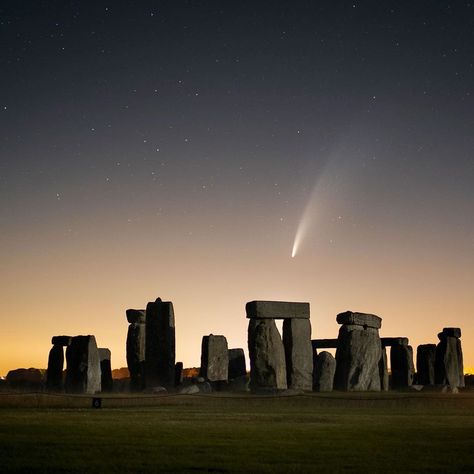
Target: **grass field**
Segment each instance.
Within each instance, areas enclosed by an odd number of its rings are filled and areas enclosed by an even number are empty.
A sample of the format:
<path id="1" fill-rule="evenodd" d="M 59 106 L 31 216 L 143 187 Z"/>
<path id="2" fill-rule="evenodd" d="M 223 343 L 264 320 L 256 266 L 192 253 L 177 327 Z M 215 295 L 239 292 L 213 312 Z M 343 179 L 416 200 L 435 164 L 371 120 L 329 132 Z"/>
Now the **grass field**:
<path id="1" fill-rule="evenodd" d="M 45 395 L 0 395 L 0 460 L 0 472 L 46 472 L 51 473 L 120 472 L 240 472 L 263 473 L 288 472 L 474 472 L 474 396 L 465 394 L 454 396 L 415 394 L 336 394 L 328 396 L 316 395 L 281 397 L 188 396 L 123 398 L 115 397 L 104 399 L 102 409 L 90 409 L 90 397 L 49 397 Z"/>

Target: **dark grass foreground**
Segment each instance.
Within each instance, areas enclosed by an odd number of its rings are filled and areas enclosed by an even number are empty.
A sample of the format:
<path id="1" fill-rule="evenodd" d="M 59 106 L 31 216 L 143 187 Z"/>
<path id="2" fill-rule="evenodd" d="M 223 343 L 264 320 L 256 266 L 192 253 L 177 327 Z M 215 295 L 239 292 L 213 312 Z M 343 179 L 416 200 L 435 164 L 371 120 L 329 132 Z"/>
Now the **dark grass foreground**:
<path id="1" fill-rule="evenodd" d="M 249 472 L 254 473 L 301 472 L 474 472 L 474 395 L 370 394 L 321 396 L 316 394 L 307 396 L 277 397 L 186 396 L 115 398 L 103 399 L 103 409 L 89 409 L 91 399 L 87 397 L 55 397 L 44 395 L 0 395 L 0 468 L 0 472 L 96 473 L 149 472 Z"/>

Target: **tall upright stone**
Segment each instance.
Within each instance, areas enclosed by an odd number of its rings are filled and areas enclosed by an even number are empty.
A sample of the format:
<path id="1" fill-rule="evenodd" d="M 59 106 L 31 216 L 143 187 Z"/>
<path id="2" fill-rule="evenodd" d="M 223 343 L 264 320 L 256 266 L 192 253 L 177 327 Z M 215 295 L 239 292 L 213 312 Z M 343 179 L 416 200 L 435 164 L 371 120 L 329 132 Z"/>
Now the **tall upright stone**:
<path id="1" fill-rule="evenodd" d="M 417 347 L 416 368 L 416 383 L 420 385 L 435 385 L 435 368 L 436 346 L 435 344 L 424 344 Z"/>
<path id="2" fill-rule="evenodd" d="M 69 345 L 71 341 L 71 336 L 54 336 L 52 339 L 53 346 L 49 352 L 47 373 L 46 378 L 46 386 L 49 391 L 62 391 L 64 387 L 63 380 L 64 356 L 64 351 L 63 347 Z"/>
<path id="3" fill-rule="evenodd" d="M 85 336 L 76 336 L 71 339 L 71 343 L 66 350 L 66 359 L 67 363 L 65 388 L 68 393 L 88 393 L 93 394 L 101 391 L 101 374 L 99 356 L 95 337 L 91 335 Z"/>
<path id="4" fill-rule="evenodd" d="M 128 309 L 126 312 L 127 319 L 129 323 L 126 345 L 126 355 L 127 363 L 130 374 L 130 383 L 132 391 L 142 391 L 145 387 L 145 357 L 146 335 L 146 314 L 145 310 Z"/>
<path id="5" fill-rule="evenodd" d="M 253 391 L 266 390 L 283 390 L 287 388 L 287 382 L 284 346 L 280 335 L 273 319 L 250 319 L 248 330 L 248 342 L 251 372 L 250 375 L 250 388 Z"/>
<path id="6" fill-rule="evenodd" d="M 382 320 L 378 316 L 362 313 L 357 313 L 348 311 L 337 316 L 337 322 L 342 325 L 339 331 L 336 358 L 335 389 L 349 391 L 381 391 L 381 383 L 379 366 L 382 355 L 382 350 L 379 332 Z"/>
<path id="7" fill-rule="evenodd" d="M 235 379 L 239 377 L 246 377 L 246 363 L 244 350 L 241 348 L 232 348 L 228 350 L 229 365 L 228 368 L 228 379 Z"/>
<path id="8" fill-rule="evenodd" d="M 283 341 L 285 352 L 287 383 L 289 389 L 311 391 L 313 383 L 312 377 L 313 367 L 313 362 L 311 338 L 311 325 L 309 319 L 292 319 L 283 319 Z"/>
<path id="9" fill-rule="evenodd" d="M 414 373 L 413 352 L 412 346 L 402 343 L 404 344 L 394 344 L 391 346 L 390 359 L 392 378 L 392 389 L 405 389 L 409 387 L 413 384 Z"/>
<path id="10" fill-rule="evenodd" d="M 221 335 L 211 335 L 202 337 L 201 357 L 200 376 L 211 382 L 228 381 L 228 368 L 229 364 L 228 347 L 227 341 L 225 337 Z"/>
<path id="11" fill-rule="evenodd" d="M 442 332 L 437 335 L 440 341 L 436 348 L 435 363 L 435 380 L 437 384 L 448 385 L 453 388 L 460 388 L 465 386 L 464 376 L 462 348 L 460 339 L 461 335 L 461 328 L 444 328 Z"/>
<path id="12" fill-rule="evenodd" d="M 148 303 L 146 310 L 146 338 L 145 351 L 146 385 L 148 389 L 157 386 L 171 387 L 174 385 L 175 373 L 175 324 L 174 311 L 172 302 L 164 302 L 159 298 L 154 302 Z"/>
<path id="13" fill-rule="evenodd" d="M 381 358 L 379 362 L 379 368 L 381 388 L 381 391 L 388 391 L 389 389 L 389 382 L 388 363 L 386 347 L 382 347 L 382 354 Z"/>
<path id="14" fill-rule="evenodd" d="M 334 379 L 336 368 L 336 360 L 328 351 L 323 351 L 315 356 L 314 379 L 314 385 L 313 387 L 315 391 L 324 392 L 332 392 L 334 384 Z"/>
<path id="15" fill-rule="evenodd" d="M 113 382 L 111 364 L 111 351 L 107 348 L 100 348 L 98 349 L 101 372 L 101 388 L 102 392 L 112 392 L 113 388 Z"/>

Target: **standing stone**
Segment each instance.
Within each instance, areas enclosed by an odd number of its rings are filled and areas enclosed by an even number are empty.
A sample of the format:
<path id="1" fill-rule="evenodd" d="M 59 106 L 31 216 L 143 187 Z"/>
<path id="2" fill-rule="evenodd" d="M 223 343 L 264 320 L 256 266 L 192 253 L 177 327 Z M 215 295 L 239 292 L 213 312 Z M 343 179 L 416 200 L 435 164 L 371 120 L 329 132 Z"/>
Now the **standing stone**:
<path id="1" fill-rule="evenodd" d="M 106 348 L 100 348 L 98 349 L 101 372 L 101 388 L 102 392 L 112 392 L 113 388 L 113 383 L 111 365 L 111 351 Z"/>
<path id="2" fill-rule="evenodd" d="M 93 394 L 101 390 L 101 376 L 99 356 L 96 341 L 94 336 L 89 335 L 87 336 L 77 336 L 72 338 L 71 343 L 66 350 L 66 359 L 67 363 L 66 378 L 66 391 L 69 393 L 88 393 Z"/>
<path id="3" fill-rule="evenodd" d="M 315 357 L 314 382 L 314 390 L 321 392 L 331 392 L 333 389 L 335 372 L 336 370 L 336 360 L 328 351 L 323 351 Z"/>
<path id="4" fill-rule="evenodd" d="M 381 319 L 376 315 L 348 312 L 337 315 L 337 321 L 342 325 L 339 331 L 336 358 L 335 389 L 349 391 L 380 391 L 381 385 L 379 366 L 382 355 L 382 348 L 378 330 L 381 326 Z"/>
<path id="5" fill-rule="evenodd" d="M 382 347 L 382 356 L 379 363 L 379 368 L 381 388 L 382 391 L 388 391 L 389 389 L 389 376 L 388 369 L 387 352 L 385 347 Z"/>
<path id="6" fill-rule="evenodd" d="M 174 381 L 175 386 L 178 386 L 182 384 L 183 382 L 183 363 L 181 362 L 177 362 L 175 365 L 175 383 Z"/>
<path id="7" fill-rule="evenodd" d="M 207 336 L 203 336 L 202 341 L 201 359 L 200 376 L 211 382 L 226 381 L 228 380 L 228 372 L 229 362 L 227 341 L 225 337 L 221 335 L 211 335 Z"/>
<path id="8" fill-rule="evenodd" d="M 130 374 L 130 383 L 132 391 L 142 391 L 145 387 L 145 355 L 146 333 L 146 314 L 145 310 L 128 309 L 126 313 L 129 324 L 126 345 L 126 355 L 127 363 Z"/>
<path id="9" fill-rule="evenodd" d="M 284 346 L 280 335 L 273 319 L 250 319 L 248 330 L 248 343 L 251 369 L 250 378 L 250 387 L 252 391 L 267 390 L 282 390 L 287 389 L 287 384 L 285 358 Z"/>
<path id="10" fill-rule="evenodd" d="M 145 352 L 146 384 L 147 388 L 158 386 L 170 387 L 174 385 L 175 373 L 175 322 L 173 306 L 172 302 L 164 302 L 159 298 L 154 302 L 148 303 L 146 310 L 146 337 Z"/>
<path id="11" fill-rule="evenodd" d="M 313 383 L 312 378 L 313 366 L 313 362 L 311 338 L 311 325 L 309 319 L 284 319 L 283 324 L 283 341 L 285 352 L 287 384 L 290 389 L 311 391 Z"/>
<path id="12" fill-rule="evenodd" d="M 404 389 L 410 387 L 413 383 L 414 374 L 413 351 L 412 347 L 406 344 L 395 344 L 391 346 L 390 359 L 392 378 L 392 389 Z"/>
<path id="13" fill-rule="evenodd" d="M 416 369 L 417 369 L 416 379 L 416 383 L 420 385 L 435 385 L 435 368 L 436 344 L 424 344 L 417 347 Z"/>
<path id="14" fill-rule="evenodd" d="M 47 378 L 46 382 L 47 390 L 52 391 L 62 391 L 63 387 L 63 377 L 64 355 L 63 346 L 59 345 L 53 345 L 49 353 L 48 362 L 47 374 Z"/>
<path id="15" fill-rule="evenodd" d="M 246 363 L 244 351 L 242 348 L 234 348 L 228 350 L 229 365 L 228 368 L 228 376 L 229 380 L 239 378 L 237 377 L 242 377 L 246 376 Z"/>
<path id="16" fill-rule="evenodd" d="M 465 387 L 463 368 L 463 358 L 460 338 L 461 332 L 460 328 L 444 328 L 442 332 L 438 336 L 440 341 L 436 348 L 435 363 L 435 378 L 436 384 L 448 385 L 452 388 Z"/>

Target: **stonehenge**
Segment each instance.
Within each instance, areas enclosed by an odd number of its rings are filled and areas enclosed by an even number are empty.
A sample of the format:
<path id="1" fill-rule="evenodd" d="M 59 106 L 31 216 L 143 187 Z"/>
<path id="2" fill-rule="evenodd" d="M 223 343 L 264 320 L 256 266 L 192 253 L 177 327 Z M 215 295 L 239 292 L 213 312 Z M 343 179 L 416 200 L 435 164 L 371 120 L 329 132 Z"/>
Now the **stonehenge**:
<path id="1" fill-rule="evenodd" d="M 64 349 L 65 345 L 67 347 L 71 342 L 71 336 L 54 336 L 51 341 L 53 345 L 50 351 L 48 359 L 46 386 L 49 391 L 58 392 L 63 390 L 63 385 Z"/>

